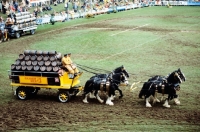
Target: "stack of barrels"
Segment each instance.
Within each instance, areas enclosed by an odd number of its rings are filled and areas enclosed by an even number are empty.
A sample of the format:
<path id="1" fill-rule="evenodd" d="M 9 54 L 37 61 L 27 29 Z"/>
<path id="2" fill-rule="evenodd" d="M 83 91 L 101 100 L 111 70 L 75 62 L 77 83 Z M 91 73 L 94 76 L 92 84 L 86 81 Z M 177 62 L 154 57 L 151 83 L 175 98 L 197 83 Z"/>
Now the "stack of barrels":
<path id="1" fill-rule="evenodd" d="M 15 25 L 19 26 L 18 27 L 18 29 L 20 29 L 27 28 L 32 26 L 36 26 L 36 17 L 32 14 L 29 12 L 22 12 L 20 13 L 16 13 L 14 16 L 15 21 Z"/>
<path id="2" fill-rule="evenodd" d="M 24 53 L 20 54 L 19 55 L 18 59 L 15 62 L 15 64 L 12 64 L 11 67 L 11 71 L 27 71 L 44 72 L 58 72 L 59 68 L 61 65 L 62 54 L 55 51 L 45 51 L 29 50 L 25 50 Z"/>

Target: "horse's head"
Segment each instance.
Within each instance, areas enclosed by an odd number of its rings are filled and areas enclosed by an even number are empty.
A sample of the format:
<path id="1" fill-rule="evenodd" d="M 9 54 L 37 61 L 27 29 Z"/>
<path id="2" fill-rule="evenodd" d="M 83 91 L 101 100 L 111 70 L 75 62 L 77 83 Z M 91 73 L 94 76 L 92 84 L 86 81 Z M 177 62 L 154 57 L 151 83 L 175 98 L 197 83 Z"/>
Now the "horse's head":
<path id="1" fill-rule="evenodd" d="M 123 65 L 119 67 L 114 70 L 114 73 L 118 73 L 122 72 L 126 75 L 125 76 L 129 78 L 129 75 L 124 66 Z"/>
<path id="2" fill-rule="evenodd" d="M 173 72 L 169 75 L 167 80 L 169 81 L 167 82 L 176 83 L 181 83 L 186 80 L 186 78 L 184 74 L 181 70 L 180 67 L 179 69 Z"/>
<path id="3" fill-rule="evenodd" d="M 129 83 L 124 73 L 122 72 L 120 73 L 116 73 L 112 75 L 112 81 L 118 84 L 123 84 L 128 85 Z"/>

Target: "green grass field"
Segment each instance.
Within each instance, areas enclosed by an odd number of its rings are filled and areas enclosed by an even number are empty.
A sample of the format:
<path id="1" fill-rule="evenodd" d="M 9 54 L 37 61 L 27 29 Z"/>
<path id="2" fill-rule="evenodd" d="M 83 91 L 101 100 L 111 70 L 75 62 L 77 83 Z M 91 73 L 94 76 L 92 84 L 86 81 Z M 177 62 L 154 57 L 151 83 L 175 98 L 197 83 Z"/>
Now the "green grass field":
<path id="1" fill-rule="evenodd" d="M 164 120 L 163 118 L 159 120 L 146 118 L 141 124 L 140 120 L 124 117 L 113 119 L 111 123 L 107 122 L 90 120 L 86 122 L 79 122 L 79 124 L 56 124 L 52 123 L 52 125 L 43 127 L 39 125 L 38 127 L 29 127 L 20 131 L 23 131 L 107 131 L 192 131 L 196 131 L 200 130 L 199 118 L 200 108 L 199 102 L 200 98 L 200 89 L 199 91 L 200 78 L 200 8 L 191 6 L 174 6 L 173 8 L 161 7 L 147 7 L 115 13 L 99 15 L 89 19 L 83 18 L 68 21 L 63 23 L 58 22 L 54 25 L 47 24 L 45 25 L 39 25 L 35 35 L 28 35 L 6 42 L 0 44 L 0 66 L 0 100 L 1 107 L 8 107 L 10 102 L 16 102 L 8 76 L 7 70 L 10 70 L 10 65 L 15 62 L 19 54 L 26 50 L 43 50 L 48 51 L 55 50 L 64 54 L 65 53 L 72 52 L 72 59 L 75 63 L 80 64 L 94 68 L 98 68 L 112 71 L 116 67 L 124 65 L 131 75 L 129 82 L 145 81 L 153 75 L 166 75 L 179 68 L 185 73 L 186 81 L 181 85 L 180 98 L 182 105 L 169 108 L 173 111 L 185 111 L 198 113 L 195 119 L 191 118 L 191 122 L 195 122 L 198 119 L 196 123 L 188 123 L 185 119 L 180 124 L 168 119 Z M 137 89 L 130 93 L 126 90 L 127 95 L 131 94 L 133 98 L 133 102 L 137 102 L 138 93 L 142 85 L 142 82 Z M 87 79 L 94 74 L 85 72 L 81 78 L 81 85 L 84 85 Z M 120 103 L 111 108 L 105 107 L 109 109 L 120 108 Z M 99 104 L 95 105 L 91 105 L 88 110 L 92 107 L 104 107 Z M 135 108 L 141 107 L 146 111 L 145 105 L 139 106 Z M 156 107 L 152 110 L 160 110 L 164 111 L 164 109 L 156 109 Z M 68 103 L 63 105 L 67 107 Z M 132 112 L 135 109 L 133 105 Z M 128 122 L 122 123 L 123 120 Z M 165 110 L 169 112 L 171 110 Z M 156 125 L 160 123 L 162 125 Z"/>

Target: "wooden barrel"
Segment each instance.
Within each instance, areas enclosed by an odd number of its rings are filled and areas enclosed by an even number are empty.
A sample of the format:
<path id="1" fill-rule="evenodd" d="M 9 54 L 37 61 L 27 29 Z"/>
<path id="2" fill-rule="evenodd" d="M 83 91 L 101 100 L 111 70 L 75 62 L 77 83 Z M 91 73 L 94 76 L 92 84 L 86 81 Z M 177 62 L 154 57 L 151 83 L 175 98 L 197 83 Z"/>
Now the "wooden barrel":
<path id="1" fill-rule="evenodd" d="M 45 60 L 45 66 L 50 66 L 51 62 L 52 61 L 47 60 L 46 62 Z"/>
<path id="2" fill-rule="evenodd" d="M 35 55 L 36 54 L 36 50 L 30 50 L 29 53 L 29 55 Z"/>
<path id="3" fill-rule="evenodd" d="M 47 53 L 51 56 L 54 56 L 58 53 L 55 51 L 50 51 Z"/>
<path id="4" fill-rule="evenodd" d="M 25 54 L 19 54 L 19 58 L 17 59 L 22 60 L 23 60 L 25 56 L 23 55 Z"/>
<path id="5" fill-rule="evenodd" d="M 15 13 L 15 15 L 16 17 L 21 16 L 21 13 Z"/>
<path id="6" fill-rule="evenodd" d="M 57 61 L 52 61 L 51 64 L 53 66 L 57 66 Z"/>
<path id="7" fill-rule="evenodd" d="M 29 66 L 33 63 L 29 60 L 27 62 L 26 60 L 26 65 Z"/>
<path id="8" fill-rule="evenodd" d="M 28 66 L 27 65 L 27 70 L 30 71 L 34 68 L 33 67 L 32 65 Z"/>
<path id="9" fill-rule="evenodd" d="M 25 64 L 26 66 L 26 62 L 24 60 L 22 61 L 21 61 L 20 65 L 24 66 Z"/>
<path id="10" fill-rule="evenodd" d="M 33 67 L 34 71 L 39 71 L 40 70 L 40 66 L 37 65 Z"/>
<path id="11" fill-rule="evenodd" d="M 58 72 L 59 68 L 58 66 L 54 66 L 53 69 L 54 72 Z"/>
<path id="12" fill-rule="evenodd" d="M 43 60 L 45 61 L 49 60 L 49 56 L 45 55 L 44 57 L 43 55 Z"/>
<path id="13" fill-rule="evenodd" d="M 21 65 L 17 65 L 16 68 L 16 70 L 21 70 L 22 65 L 21 67 Z"/>
<path id="14" fill-rule="evenodd" d="M 43 53 L 42 54 L 46 56 L 46 54 L 47 56 L 49 52 L 47 51 L 43 51 Z"/>
<path id="15" fill-rule="evenodd" d="M 26 70 L 27 66 L 25 65 L 23 65 L 22 68 L 23 71 Z"/>
<path id="16" fill-rule="evenodd" d="M 36 51 L 36 55 L 42 55 L 43 52 L 39 50 L 40 51 Z"/>
<path id="17" fill-rule="evenodd" d="M 33 61 L 32 62 L 33 67 L 34 66 L 38 64 L 38 62 L 39 61 L 35 60 Z"/>
<path id="18" fill-rule="evenodd" d="M 61 53 L 57 53 L 56 55 L 56 59 L 62 59 L 62 54 Z"/>
<path id="19" fill-rule="evenodd" d="M 38 65 L 41 66 L 45 65 L 44 64 L 44 61 L 38 61 Z"/>
<path id="20" fill-rule="evenodd" d="M 16 65 L 20 65 L 20 61 L 21 62 L 18 58 L 15 62 Z"/>
<path id="21" fill-rule="evenodd" d="M 56 60 L 55 56 L 50 56 L 49 60 L 50 58 L 50 61 L 55 61 Z"/>
<path id="22" fill-rule="evenodd" d="M 16 68 L 15 64 L 12 64 L 11 66 L 11 70 L 15 70 Z"/>
<path id="23" fill-rule="evenodd" d="M 47 66 L 46 70 L 49 72 L 53 70 L 53 67 L 51 66 Z"/>
<path id="24" fill-rule="evenodd" d="M 46 66 L 40 66 L 40 71 L 46 71 Z"/>
<path id="25" fill-rule="evenodd" d="M 38 55 L 40 56 L 37 56 L 37 61 L 39 61 L 43 60 L 43 56 L 42 55 Z"/>
<path id="26" fill-rule="evenodd" d="M 38 56 L 35 55 L 31 56 L 30 60 L 31 59 L 33 61 L 37 59 L 37 57 Z"/>
<path id="27" fill-rule="evenodd" d="M 25 55 L 24 60 L 28 61 L 29 59 L 30 61 L 30 56 L 29 55 Z"/>
<path id="28" fill-rule="evenodd" d="M 24 53 L 24 55 L 29 55 L 30 50 L 25 50 Z"/>

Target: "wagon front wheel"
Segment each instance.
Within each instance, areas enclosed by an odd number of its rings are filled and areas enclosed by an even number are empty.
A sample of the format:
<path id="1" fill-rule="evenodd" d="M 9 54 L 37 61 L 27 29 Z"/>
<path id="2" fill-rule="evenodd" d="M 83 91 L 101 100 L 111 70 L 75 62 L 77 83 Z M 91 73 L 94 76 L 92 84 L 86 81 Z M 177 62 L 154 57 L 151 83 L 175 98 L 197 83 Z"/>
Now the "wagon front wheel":
<path id="1" fill-rule="evenodd" d="M 68 91 L 64 90 L 59 90 L 58 95 L 58 100 L 63 103 L 65 103 L 69 101 L 70 99 L 70 95 Z"/>
<path id="2" fill-rule="evenodd" d="M 16 94 L 18 99 L 22 100 L 26 100 L 28 97 L 28 90 L 22 87 L 18 87 L 16 90 Z"/>

